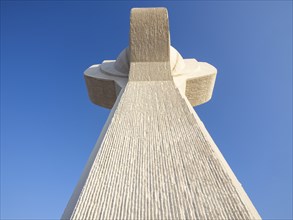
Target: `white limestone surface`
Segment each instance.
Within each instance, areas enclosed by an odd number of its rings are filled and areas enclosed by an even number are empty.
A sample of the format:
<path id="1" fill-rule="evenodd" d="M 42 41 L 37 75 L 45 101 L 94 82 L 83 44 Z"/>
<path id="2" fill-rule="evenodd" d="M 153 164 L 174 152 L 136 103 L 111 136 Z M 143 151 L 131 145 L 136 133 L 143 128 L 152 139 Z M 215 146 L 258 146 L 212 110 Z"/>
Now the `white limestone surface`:
<path id="1" fill-rule="evenodd" d="M 170 56 L 170 46 L 167 13 L 166 9 L 133 9 L 131 19 L 131 30 L 130 51 L 124 53 L 124 57 L 130 56 L 129 73 L 127 74 L 127 64 L 120 61 L 102 66 L 93 66 L 86 71 L 85 75 L 90 97 L 94 103 L 113 109 L 93 151 L 82 176 L 64 212 L 62 219 L 208 219 L 261 219 L 258 213 L 192 107 L 210 99 L 214 84 L 217 69 L 206 63 L 201 63 L 193 59 L 177 61 L 173 68 L 171 59 L 181 59 L 180 56 Z M 116 68 L 116 72 L 110 72 L 112 67 Z M 144 43 L 139 45 L 139 38 Z"/>
<path id="2" fill-rule="evenodd" d="M 128 83 L 108 127 L 107 131 L 100 144 L 100 149 L 96 156 L 74 209 L 72 213 L 65 213 L 64 218 L 77 219 L 260 219 L 255 209 L 249 205 L 250 201 L 243 197 L 240 187 L 231 176 L 230 171 L 221 163 L 222 159 L 214 149 L 211 142 L 203 132 L 200 124 L 187 106 L 186 101 L 175 87 L 173 81 L 141 81 Z"/>

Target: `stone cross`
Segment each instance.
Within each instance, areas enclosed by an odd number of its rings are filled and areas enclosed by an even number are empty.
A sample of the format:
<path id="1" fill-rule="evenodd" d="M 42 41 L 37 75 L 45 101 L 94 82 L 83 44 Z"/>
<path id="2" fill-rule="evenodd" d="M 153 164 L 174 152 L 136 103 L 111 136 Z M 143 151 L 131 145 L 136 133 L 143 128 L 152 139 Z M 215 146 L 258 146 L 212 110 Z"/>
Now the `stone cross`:
<path id="1" fill-rule="evenodd" d="M 155 9 L 133 9 L 131 14 L 130 33 L 130 43 L 129 48 L 124 49 L 120 54 L 116 60 L 106 60 L 100 65 L 94 65 L 85 71 L 85 78 L 90 99 L 95 104 L 108 108 L 112 108 L 120 92 L 123 91 L 128 81 L 160 81 L 173 80 L 182 95 L 186 96 L 192 106 L 196 106 L 206 102 L 211 98 L 214 86 L 217 70 L 210 64 L 192 59 L 183 59 L 176 49 L 170 46 L 169 26 L 167 12 L 164 8 Z"/>
<path id="2" fill-rule="evenodd" d="M 123 50 L 116 60 L 108 60 L 99 65 L 94 65 L 85 71 L 85 78 L 90 99 L 95 104 L 112 109 L 109 117 L 76 188 L 63 214 L 62 219 L 260 219 L 259 215 L 248 197 L 192 107 L 206 102 L 211 98 L 216 76 L 216 69 L 208 63 L 200 62 L 194 59 L 183 59 L 176 49 L 170 46 L 168 15 L 165 8 L 136 8 L 131 10 L 130 27 L 130 40 L 129 47 Z"/>

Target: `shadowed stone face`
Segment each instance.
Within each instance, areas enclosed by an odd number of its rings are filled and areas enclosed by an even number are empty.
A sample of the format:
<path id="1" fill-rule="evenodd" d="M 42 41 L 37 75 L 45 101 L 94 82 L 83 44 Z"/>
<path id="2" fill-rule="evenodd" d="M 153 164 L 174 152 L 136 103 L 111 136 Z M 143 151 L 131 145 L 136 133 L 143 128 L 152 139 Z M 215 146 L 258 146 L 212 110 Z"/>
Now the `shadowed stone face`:
<path id="1" fill-rule="evenodd" d="M 169 26 L 167 10 L 164 8 L 151 8 L 147 9 L 139 8 L 135 8 L 131 10 L 130 29 L 130 62 L 170 62 L 170 47 Z"/>
<path id="2" fill-rule="evenodd" d="M 109 73 L 119 72 L 118 75 L 120 74 L 123 75 L 128 76 L 130 67 L 130 55 L 129 48 L 125 48 L 119 55 L 117 58 L 115 62 L 109 63 L 107 63 L 111 65 L 108 70 L 104 70 Z M 174 76 L 182 74 L 182 72 L 185 66 L 185 62 L 180 54 L 174 47 L 170 46 L 170 62 L 171 72 L 172 76 Z"/>
<path id="3" fill-rule="evenodd" d="M 153 8 L 149 9 L 132 9 L 131 14 L 130 39 L 130 49 L 124 51 L 115 64 L 96 65 L 86 71 L 85 76 L 91 100 L 95 103 L 113 109 L 93 151 L 81 178 L 63 214 L 62 219 L 217 219 L 261 219 L 254 207 L 197 115 L 190 104 L 201 104 L 211 97 L 217 70 L 207 63 L 200 63 L 193 59 L 184 59 L 184 67 L 181 61 L 176 61 L 179 66 L 173 68 L 170 53 L 169 30 L 167 10 L 163 8 Z M 173 76 L 174 69 L 181 73 Z M 131 61 L 128 67 L 129 55 Z"/>
<path id="4" fill-rule="evenodd" d="M 131 13 L 130 30 L 130 64 L 129 81 L 171 81 L 172 79 L 171 73 L 170 58 L 169 25 L 167 11 L 163 8 L 152 9 L 132 9 Z"/>

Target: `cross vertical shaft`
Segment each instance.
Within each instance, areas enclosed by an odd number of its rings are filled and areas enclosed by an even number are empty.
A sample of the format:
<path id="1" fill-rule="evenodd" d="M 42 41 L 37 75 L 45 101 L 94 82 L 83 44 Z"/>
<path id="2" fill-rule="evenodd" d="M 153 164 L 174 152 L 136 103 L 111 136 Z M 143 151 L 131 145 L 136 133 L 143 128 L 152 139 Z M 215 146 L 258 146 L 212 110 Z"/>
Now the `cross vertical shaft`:
<path id="1" fill-rule="evenodd" d="M 131 14 L 129 78 L 123 81 L 121 72 L 117 73 L 112 69 L 112 73 L 121 74 L 112 76 L 106 75 L 106 71 L 112 67 L 108 64 L 92 68 L 100 75 L 95 75 L 92 71 L 86 77 L 91 86 L 98 85 L 94 83 L 107 82 L 107 88 L 116 91 L 116 86 L 121 86 L 120 91 L 104 129 L 94 149 L 81 179 L 62 217 L 64 219 L 260 219 L 259 215 L 243 189 L 211 138 L 185 95 L 180 83 L 190 80 L 195 86 L 196 93 L 206 91 L 199 89 L 198 84 L 213 86 L 215 74 L 203 74 L 199 77 L 175 79 L 172 75 L 168 18 L 166 9 L 133 9 Z M 195 67 L 196 62 L 189 62 Z M 106 91 L 103 87 L 101 94 Z M 97 100 L 91 97 L 94 102 Z"/>

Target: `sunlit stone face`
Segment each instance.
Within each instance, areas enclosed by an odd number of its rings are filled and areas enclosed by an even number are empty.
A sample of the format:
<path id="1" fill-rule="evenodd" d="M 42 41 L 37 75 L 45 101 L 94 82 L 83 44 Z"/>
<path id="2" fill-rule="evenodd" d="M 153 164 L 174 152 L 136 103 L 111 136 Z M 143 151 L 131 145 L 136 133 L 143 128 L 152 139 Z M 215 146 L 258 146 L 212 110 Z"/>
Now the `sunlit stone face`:
<path id="1" fill-rule="evenodd" d="M 101 64 L 93 65 L 85 71 L 85 78 L 89 96 L 93 103 L 112 110 L 75 191 L 61 219 L 149 219 L 261 219 L 247 196 L 217 147 L 212 140 L 201 121 L 192 107 L 206 102 L 211 98 L 217 73 L 216 68 L 205 62 L 199 62 L 195 59 L 183 59 L 176 49 L 170 46 L 170 40 L 167 9 L 163 8 L 135 8 L 131 10 L 130 25 L 130 46 L 122 51 L 116 60 L 106 60 Z"/>

